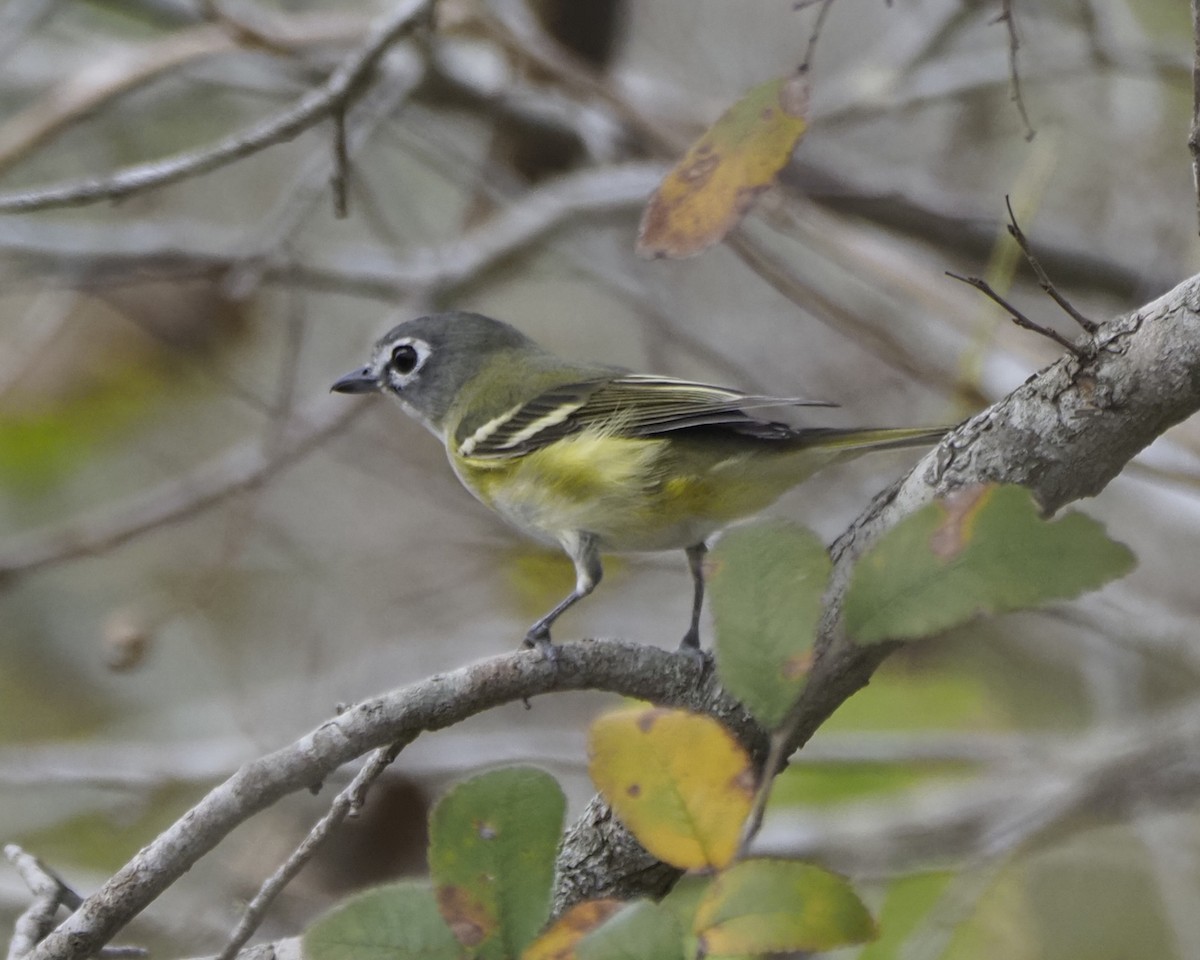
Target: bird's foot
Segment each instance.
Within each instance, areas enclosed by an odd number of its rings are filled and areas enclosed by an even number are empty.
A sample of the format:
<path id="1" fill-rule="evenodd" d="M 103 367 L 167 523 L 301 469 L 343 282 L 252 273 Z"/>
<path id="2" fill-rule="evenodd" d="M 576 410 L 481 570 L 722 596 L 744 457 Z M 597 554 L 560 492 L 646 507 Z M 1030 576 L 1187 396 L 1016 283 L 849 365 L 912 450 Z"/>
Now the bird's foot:
<path id="1" fill-rule="evenodd" d="M 680 653 L 685 655 L 702 668 L 707 664 L 708 656 L 700 647 L 698 628 L 693 627 L 689 629 L 683 638 L 678 648 Z"/>
<path id="2" fill-rule="evenodd" d="M 533 649 L 540 653 L 545 660 L 552 662 L 558 661 L 559 649 L 551 640 L 549 629 L 535 625 L 527 634 L 522 643 L 522 649 Z"/>

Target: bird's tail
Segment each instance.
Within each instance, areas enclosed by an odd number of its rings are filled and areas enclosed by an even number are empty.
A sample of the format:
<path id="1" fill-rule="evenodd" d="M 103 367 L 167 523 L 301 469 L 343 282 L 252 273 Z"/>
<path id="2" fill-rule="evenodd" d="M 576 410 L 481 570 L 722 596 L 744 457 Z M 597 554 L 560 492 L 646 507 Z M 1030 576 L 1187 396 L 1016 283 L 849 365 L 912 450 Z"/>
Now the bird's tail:
<path id="1" fill-rule="evenodd" d="M 941 439 L 952 427 L 901 428 L 806 428 L 795 431 L 797 445 L 803 447 L 820 447 L 833 452 L 854 452 L 870 450 L 885 450 L 932 444 Z"/>

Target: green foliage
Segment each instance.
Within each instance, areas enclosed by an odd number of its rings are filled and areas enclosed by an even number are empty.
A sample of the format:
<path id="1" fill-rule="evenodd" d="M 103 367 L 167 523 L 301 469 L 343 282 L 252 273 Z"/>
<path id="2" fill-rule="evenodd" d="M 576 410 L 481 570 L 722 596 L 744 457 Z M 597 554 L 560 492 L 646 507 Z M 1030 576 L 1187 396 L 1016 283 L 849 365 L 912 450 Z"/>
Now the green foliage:
<path id="1" fill-rule="evenodd" d="M 1043 520 L 1031 495 L 1020 486 L 994 485 L 968 488 L 927 506 L 901 521 L 861 558 L 854 571 L 844 605 L 846 628 L 853 638 L 863 643 L 923 637 L 949 629 L 978 615 L 1007 612 L 1074 597 L 1130 572 L 1136 561 L 1130 549 L 1108 538 L 1099 522 L 1072 511 L 1051 523 Z"/>
<path id="2" fill-rule="evenodd" d="M 737 528 L 723 535 L 709 556 L 706 570 L 716 628 L 716 658 L 722 684 L 745 704 L 762 724 L 770 728 L 778 727 L 803 688 L 831 564 L 822 542 L 811 530 L 787 523 L 764 523 Z"/>
<path id="3" fill-rule="evenodd" d="M 454 935 L 472 956 L 499 960 L 518 956 L 548 919 L 554 860 L 563 828 L 566 801 L 556 781 L 545 772 L 531 768 L 509 768 L 486 773 L 456 786 L 444 797 L 431 814 L 430 866 L 439 909 Z"/>
<path id="4" fill-rule="evenodd" d="M 697 908 L 694 924 L 702 956 L 756 955 L 804 950 L 826 950 L 870 940 L 876 935 L 874 924 L 864 904 L 844 879 L 812 864 L 789 860 L 751 859 L 743 861 L 716 875 Z"/>
<path id="5" fill-rule="evenodd" d="M 657 960 L 689 960 L 684 948 L 686 929 L 680 922 L 677 913 L 667 904 L 642 900 L 630 904 L 596 931 L 586 937 L 579 943 L 575 955 L 581 960 L 641 960 L 648 957 Z"/>
<path id="6" fill-rule="evenodd" d="M 313 924 L 303 935 L 303 952 L 306 960 L 398 960 L 403 957 L 418 960 L 454 960 L 463 956 L 462 949 L 442 920 L 433 893 L 425 883 L 404 882 L 372 889 L 349 899 Z"/>
<path id="7" fill-rule="evenodd" d="M 455 786 L 435 807 L 431 815 L 431 871 L 434 884 L 403 883 L 382 887 L 352 898 L 314 924 L 303 936 L 306 960 L 440 960 L 465 956 L 516 960 L 548 918 L 554 859 L 563 826 L 565 799 L 555 779 L 534 768 L 509 768 L 486 773 Z"/>

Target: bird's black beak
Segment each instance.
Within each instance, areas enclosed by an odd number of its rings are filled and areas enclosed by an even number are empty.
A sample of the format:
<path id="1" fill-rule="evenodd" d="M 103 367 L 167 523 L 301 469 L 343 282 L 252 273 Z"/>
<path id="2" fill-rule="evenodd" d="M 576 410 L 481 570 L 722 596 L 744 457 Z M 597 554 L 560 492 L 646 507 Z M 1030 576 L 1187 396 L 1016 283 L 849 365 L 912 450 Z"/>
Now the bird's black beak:
<path id="1" fill-rule="evenodd" d="M 331 392 L 336 392 L 348 394 L 360 394 L 373 392 L 379 389 L 379 381 L 369 368 L 365 367 L 339 378 L 331 387 Z"/>

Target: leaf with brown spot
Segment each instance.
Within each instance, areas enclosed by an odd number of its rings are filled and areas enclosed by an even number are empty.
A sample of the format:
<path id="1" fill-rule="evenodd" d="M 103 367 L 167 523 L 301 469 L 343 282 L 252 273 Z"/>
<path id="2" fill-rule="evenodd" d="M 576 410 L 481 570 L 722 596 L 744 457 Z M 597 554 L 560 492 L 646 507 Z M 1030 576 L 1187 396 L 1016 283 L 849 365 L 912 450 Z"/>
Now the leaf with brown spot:
<path id="1" fill-rule="evenodd" d="M 599 927 L 625 905 L 624 901 L 613 899 L 597 899 L 576 904 L 558 918 L 529 945 L 522 956 L 522 960 L 574 960 L 576 946 L 583 937 Z"/>
<path id="2" fill-rule="evenodd" d="M 458 942 L 469 948 L 477 946 L 496 925 L 496 920 L 483 902 L 473 897 L 463 888 L 451 885 L 437 887 L 436 898 L 438 910 Z"/>
<path id="3" fill-rule="evenodd" d="M 590 775 L 615 812 L 646 849 L 663 861 L 686 870 L 728 865 L 735 854 L 742 824 L 750 809 L 755 790 L 755 779 L 749 756 L 724 727 L 712 718 L 679 710 L 635 708 L 604 715 L 594 722 L 589 734 Z"/>
<path id="4" fill-rule="evenodd" d="M 970 487 L 926 506 L 899 522 L 860 558 L 852 574 L 844 605 L 845 624 L 850 635 L 860 643 L 910 639 L 935 634 L 966 622 L 978 615 L 1008 612 L 1075 597 L 1130 572 L 1137 560 L 1127 547 L 1108 538 L 1101 523 L 1073 510 L 1052 521 L 1044 520 L 1030 492 L 1014 484 Z"/>
<path id="5" fill-rule="evenodd" d="M 679 258 L 695 255 L 723 238 L 737 224 L 757 195 L 771 184 L 790 158 L 807 125 L 808 85 L 802 75 L 792 74 L 756 86 L 721 116 L 691 148 L 667 176 L 651 198 L 642 217 L 637 248 L 640 255 Z"/>
<path id="6" fill-rule="evenodd" d="M 458 941 L 480 960 L 507 960 L 518 955 L 532 941 L 548 917 L 554 864 L 565 812 L 565 798 L 552 776 L 532 768 L 510 768 L 488 772 L 456 786 L 441 799 L 430 816 L 430 869 L 441 915 Z"/>
<path id="7" fill-rule="evenodd" d="M 964 550 L 971 541 L 974 524 L 981 510 L 985 508 L 996 487 L 984 484 L 975 484 L 953 492 L 941 500 L 944 514 L 939 525 L 930 536 L 929 547 L 934 556 L 943 561 L 950 561 Z"/>

